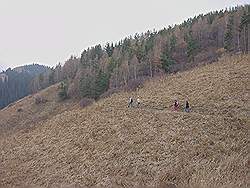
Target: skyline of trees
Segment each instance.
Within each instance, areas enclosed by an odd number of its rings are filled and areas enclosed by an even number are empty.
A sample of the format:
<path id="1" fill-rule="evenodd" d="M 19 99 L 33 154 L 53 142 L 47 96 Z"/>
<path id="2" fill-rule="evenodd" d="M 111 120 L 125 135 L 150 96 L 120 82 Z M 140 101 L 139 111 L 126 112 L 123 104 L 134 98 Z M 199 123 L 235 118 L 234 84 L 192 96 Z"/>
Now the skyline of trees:
<path id="1" fill-rule="evenodd" d="M 182 24 L 170 26 L 159 31 L 151 31 L 126 37 L 118 42 L 107 43 L 103 46 L 99 44 L 84 50 L 79 57 L 71 56 L 63 65 L 59 64 L 34 78 L 31 83 L 31 92 L 36 92 L 53 84 L 60 82 L 67 82 L 67 86 L 64 90 L 68 97 L 77 97 L 79 98 L 88 97 L 96 99 L 109 89 L 114 89 L 123 87 L 127 87 L 131 83 L 149 77 L 158 76 L 184 70 L 202 63 L 209 63 L 216 60 L 220 55 L 221 49 L 225 49 L 228 53 L 236 53 L 240 51 L 243 53 L 249 53 L 250 5 L 245 5 L 223 10 L 211 12 L 205 15 L 201 14 L 192 18 L 185 20 Z"/>

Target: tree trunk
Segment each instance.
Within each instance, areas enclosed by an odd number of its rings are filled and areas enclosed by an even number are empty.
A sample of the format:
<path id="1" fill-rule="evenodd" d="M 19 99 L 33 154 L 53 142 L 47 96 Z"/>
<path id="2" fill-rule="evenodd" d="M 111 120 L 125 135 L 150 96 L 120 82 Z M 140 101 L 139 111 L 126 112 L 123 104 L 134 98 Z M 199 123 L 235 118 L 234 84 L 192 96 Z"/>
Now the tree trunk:
<path id="1" fill-rule="evenodd" d="M 246 51 L 245 46 L 246 48 L 245 41 L 245 27 L 243 27 L 243 36 L 242 34 L 243 38 L 242 40 L 243 42 L 243 49 L 242 50 L 244 54 Z"/>
<path id="2" fill-rule="evenodd" d="M 240 32 L 238 30 L 237 41 L 237 52 L 241 51 L 240 50 Z"/>
<path id="3" fill-rule="evenodd" d="M 137 73 L 136 64 L 134 67 L 134 78 L 136 81 L 137 77 Z"/>
<path id="4" fill-rule="evenodd" d="M 149 64 L 150 68 L 149 66 L 150 70 L 150 77 L 153 77 L 152 64 L 152 63 L 149 59 Z"/>
<path id="5" fill-rule="evenodd" d="M 246 27 L 245 31 L 246 33 L 246 53 L 250 52 L 249 51 L 249 24 L 247 24 Z"/>

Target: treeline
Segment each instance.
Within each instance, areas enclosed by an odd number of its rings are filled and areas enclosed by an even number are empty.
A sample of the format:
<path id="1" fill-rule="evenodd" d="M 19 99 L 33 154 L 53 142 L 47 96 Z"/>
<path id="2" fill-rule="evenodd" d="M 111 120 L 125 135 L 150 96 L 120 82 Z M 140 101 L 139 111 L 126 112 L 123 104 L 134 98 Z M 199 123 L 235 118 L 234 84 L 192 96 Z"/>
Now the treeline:
<path id="1" fill-rule="evenodd" d="M 80 57 L 71 57 L 62 67 L 60 64 L 51 70 L 37 77 L 33 82 L 33 91 L 36 91 L 58 82 L 63 82 L 63 89 L 60 93 L 65 98 L 69 97 L 92 98 L 96 99 L 102 95 L 105 91 L 123 87 L 127 87 L 136 83 L 145 78 L 184 70 L 195 66 L 202 63 L 209 63 L 216 60 L 221 54 L 226 52 L 233 53 L 249 53 L 249 49 L 250 5 L 246 5 L 224 10 L 211 12 L 205 15 L 202 14 L 189 19 L 178 25 L 170 26 L 159 31 L 150 31 L 140 34 L 135 34 L 115 43 L 108 43 L 104 46 L 98 45 L 87 49 L 82 52 Z"/>
<path id="2" fill-rule="evenodd" d="M 43 73 L 48 71 L 49 69 L 50 68 L 41 65 L 35 64 L 31 65 L 27 65 L 11 69 L 10 68 L 0 74 L 0 109 L 17 100 L 26 96 L 31 93 L 31 80 L 36 76 Z"/>

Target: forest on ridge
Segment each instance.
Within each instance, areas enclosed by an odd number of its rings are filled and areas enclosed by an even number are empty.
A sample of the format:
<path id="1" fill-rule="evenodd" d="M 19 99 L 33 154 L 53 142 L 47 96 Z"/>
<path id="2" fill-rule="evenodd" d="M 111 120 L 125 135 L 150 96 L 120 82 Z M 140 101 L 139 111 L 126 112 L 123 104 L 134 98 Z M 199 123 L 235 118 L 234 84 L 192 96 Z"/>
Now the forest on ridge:
<path id="1" fill-rule="evenodd" d="M 34 93 L 51 85 L 61 82 L 60 91 L 58 94 L 61 100 L 71 97 L 82 98 L 90 98 L 97 99 L 103 96 L 108 95 L 120 89 L 125 89 L 132 90 L 138 87 L 146 79 L 189 69 L 199 65 L 210 63 L 216 61 L 224 53 L 229 53 L 233 54 L 240 53 L 249 53 L 250 34 L 250 5 L 246 5 L 218 11 L 214 11 L 204 15 L 202 14 L 186 20 L 181 25 L 173 25 L 158 31 L 153 30 L 127 37 L 115 43 L 108 43 L 104 46 L 98 45 L 86 49 L 82 52 L 80 57 L 71 56 L 62 66 L 61 62 L 54 67 L 40 73 L 33 78 L 28 85 L 25 94 Z M 5 96 L 4 92 L 8 91 L 9 95 L 16 93 L 16 91 L 9 92 L 8 84 L 2 79 L 0 86 L 1 96 Z M 3 107 L 14 100 L 9 100 L 0 106 Z M 1 76 L 5 78 L 6 72 L 2 72 Z"/>

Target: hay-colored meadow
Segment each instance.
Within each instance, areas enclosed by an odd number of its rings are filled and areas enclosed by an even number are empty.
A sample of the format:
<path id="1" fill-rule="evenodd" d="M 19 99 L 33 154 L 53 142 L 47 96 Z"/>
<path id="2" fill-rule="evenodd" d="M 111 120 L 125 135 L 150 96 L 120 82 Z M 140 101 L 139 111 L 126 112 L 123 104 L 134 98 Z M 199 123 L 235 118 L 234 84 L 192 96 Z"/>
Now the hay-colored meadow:
<path id="1" fill-rule="evenodd" d="M 57 187 L 69 185 L 74 186 L 124 187 L 163 186 L 170 183 L 173 187 L 249 187 L 249 149 L 250 105 L 249 97 L 250 85 L 250 54 L 231 57 L 226 56 L 215 63 L 193 69 L 193 70 L 155 79 L 144 84 L 142 88 L 135 92 L 121 92 L 99 101 L 85 108 L 81 109 L 75 101 L 61 102 L 55 102 L 57 86 L 52 86 L 40 94 L 48 98 L 48 102 L 39 106 L 34 103 L 34 96 L 27 97 L 13 105 L 0 111 L 0 125 L 2 132 L 0 140 L 0 187 L 30 186 Z M 177 112 L 172 111 L 171 107 L 175 99 L 178 99 L 183 108 L 186 99 L 190 101 L 191 113 L 186 113 L 181 109 Z M 127 108 L 127 101 L 130 96 L 141 99 L 142 103 L 139 107 Z M 3 134 L 9 125 L 14 128 Z M 17 108 L 22 108 L 22 112 L 17 112 Z"/>

